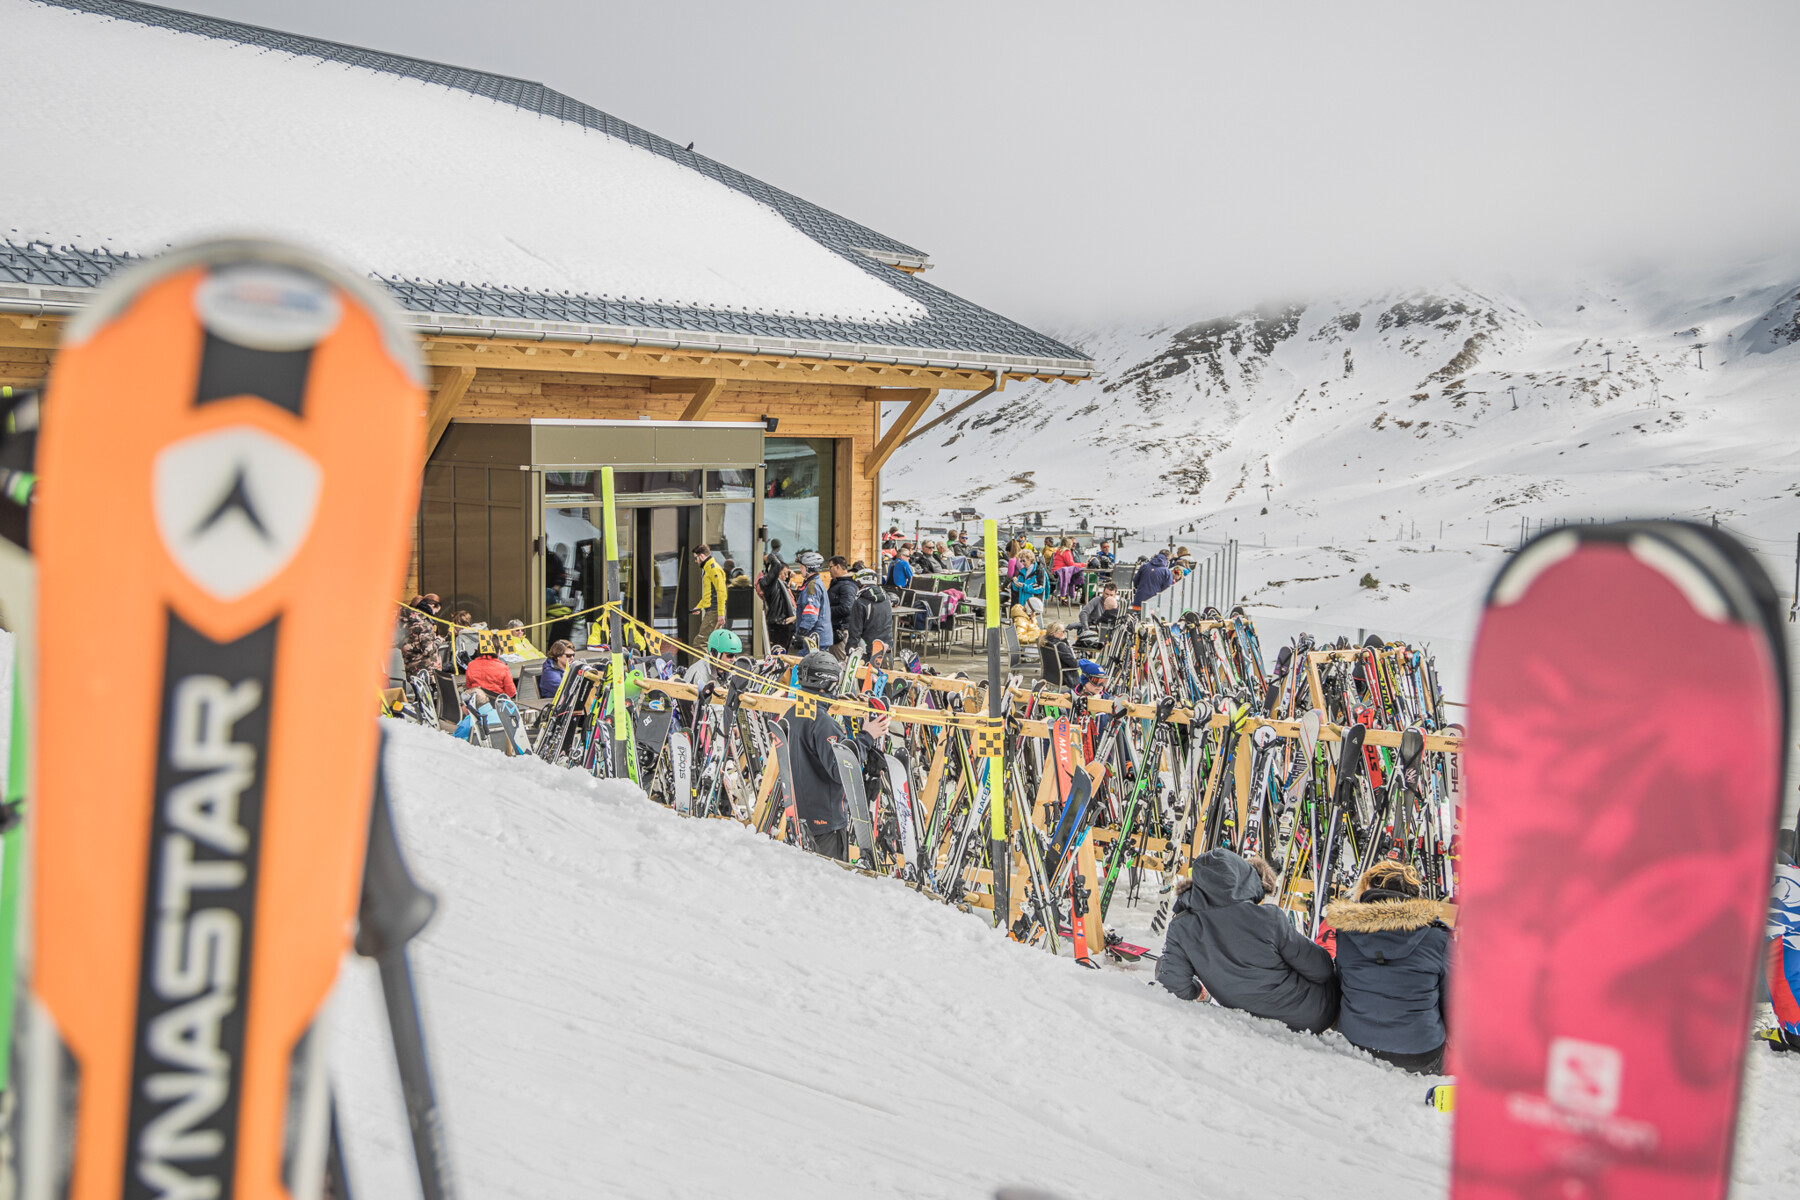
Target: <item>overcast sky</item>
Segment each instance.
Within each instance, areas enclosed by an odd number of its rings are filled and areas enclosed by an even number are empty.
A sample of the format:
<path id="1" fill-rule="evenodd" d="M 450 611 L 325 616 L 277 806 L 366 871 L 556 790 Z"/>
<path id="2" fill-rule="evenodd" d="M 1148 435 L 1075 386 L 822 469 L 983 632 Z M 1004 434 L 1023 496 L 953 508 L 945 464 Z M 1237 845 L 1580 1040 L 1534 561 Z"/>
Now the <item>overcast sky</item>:
<path id="1" fill-rule="evenodd" d="M 536 80 L 917 246 L 935 259 L 931 280 L 1015 317 L 1062 327 L 1145 317 L 1186 321 L 1264 301 L 1340 289 L 1566 271 L 1590 263 L 1703 259 L 1792 247 L 1800 237 L 1800 156 L 1794 145 L 1794 48 L 1800 45 L 1800 3 L 1761 3 L 1447 3 L 1105 3 L 910 0 L 906 3 L 531 0 L 167 0 L 176 7 Z"/>

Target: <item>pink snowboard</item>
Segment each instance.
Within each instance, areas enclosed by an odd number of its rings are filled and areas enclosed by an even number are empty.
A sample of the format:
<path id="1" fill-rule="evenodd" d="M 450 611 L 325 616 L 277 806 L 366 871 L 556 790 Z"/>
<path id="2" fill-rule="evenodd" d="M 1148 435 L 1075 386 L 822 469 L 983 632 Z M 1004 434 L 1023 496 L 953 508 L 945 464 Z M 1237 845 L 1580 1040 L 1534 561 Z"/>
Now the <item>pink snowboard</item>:
<path id="1" fill-rule="evenodd" d="M 1535 540 L 1499 575 L 1489 599 L 1471 673 L 1467 800 L 1458 953 L 1452 969 L 1451 1045 L 1458 1084 L 1452 1194 L 1460 1200 L 1721 1197 L 1727 1190 L 1742 1066 L 1771 879 L 1785 738 L 1785 663 L 1772 586 L 1745 550 L 1714 531 L 1670 521 L 1567 529 Z"/>

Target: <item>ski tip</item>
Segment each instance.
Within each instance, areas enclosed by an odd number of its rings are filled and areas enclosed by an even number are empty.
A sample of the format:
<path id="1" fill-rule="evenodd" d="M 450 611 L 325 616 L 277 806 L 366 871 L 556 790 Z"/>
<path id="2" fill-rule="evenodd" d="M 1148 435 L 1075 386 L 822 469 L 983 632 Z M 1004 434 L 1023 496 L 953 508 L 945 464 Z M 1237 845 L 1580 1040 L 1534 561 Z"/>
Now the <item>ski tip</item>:
<path id="1" fill-rule="evenodd" d="M 1452 1112 L 1455 1107 L 1456 1085 L 1452 1084 L 1440 1084 L 1429 1088 L 1425 1097 L 1426 1104 L 1441 1112 Z"/>
<path id="2" fill-rule="evenodd" d="M 78 346 L 121 315 L 145 289 L 183 268 L 203 267 L 213 276 L 195 297 L 203 323 L 209 330 L 235 343 L 258 349 L 298 349 L 322 341 L 339 319 L 338 299 L 318 290 L 320 282 L 346 293 L 375 320 L 389 356 L 420 387 L 426 382 L 418 340 L 407 330 L 397 302 L 371 280 L 353 273 L 330 256 L 299 244 L 275 239 L 245 236 L 203 240 L 127 266 L 111 276 L 92 301 L 70 319 L 62 344 Z"/>

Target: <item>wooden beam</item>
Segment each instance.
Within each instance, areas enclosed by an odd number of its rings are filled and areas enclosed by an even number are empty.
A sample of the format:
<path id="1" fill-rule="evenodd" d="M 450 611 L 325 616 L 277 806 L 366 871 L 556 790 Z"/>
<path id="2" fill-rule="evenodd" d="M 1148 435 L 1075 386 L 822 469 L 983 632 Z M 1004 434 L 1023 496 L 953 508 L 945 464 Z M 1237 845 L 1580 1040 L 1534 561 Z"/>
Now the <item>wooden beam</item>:
<path id="1" fill-rule="evenodd" d="M 448 426 L 456 408 L 466 393 L 477 369 L 472 366 L 436 367 L 433 372 L 434 387 L 427 413 L 426 454 L 429 458 Z"/>
<path id="2" fill-rule="evenodd" d="M 660 386 L 677 392 L 679 381 L 724 377 L 727 381 L 756 380 L 794 384 L 798 373 L 812 379 L 809 360 L 735 356 L 729 359 L 715 357 L 707 364 L 630 349 L 593 348 L 581 358 L 542 354 L 527 356 L 524 351 L 536 343 L 480 342 L 448 335 L 429 337 L 423 342 L 427 363 L 432 366 L 476 366 L 484 369 L 647 376 L 660 380 Z M 993 382 L 992 373 L 933 369 L 909 371 L 923 387 L 975 391 Z M 0 325 L 0 339 L 5 337 L 8 325 Z M 26 338 L 45 331 L 41 330 L 25 332 Z"/>
<path id="3" fill-rule="evenodd" d="M 34 316 L 18 313 L 6 313 L 0 316 L 0 348 L 55 349 L 60 341 L 64 319 L 58 316 Z"/>
<path id="4" fill-rule="evenodd" d="M 725 382 L 723 378 L 716 377 L 699 382 L 697 389 L 679 417 L 680 421 L 698 421 L 704 419 L 719 398 L 723 394 Z"/>
<path id="5" fill-rule="evenodd" d="M 986 389 L 959 403 L 906 437 L 903 444 L 923 435 L 932 429 L 955 416 L 995 391 L 998 386 L 990 384 Z"/>
<path id="6" fill-rule="evenodd" d="M 869 458 L 864 471 L 865 479 L 876 479 L 882 466 L 899 446 L 906 436 L 935 399 L 939 391 L 934 388 L 909 389 L 913 397 L 899 417 L 882 438 Z"/>

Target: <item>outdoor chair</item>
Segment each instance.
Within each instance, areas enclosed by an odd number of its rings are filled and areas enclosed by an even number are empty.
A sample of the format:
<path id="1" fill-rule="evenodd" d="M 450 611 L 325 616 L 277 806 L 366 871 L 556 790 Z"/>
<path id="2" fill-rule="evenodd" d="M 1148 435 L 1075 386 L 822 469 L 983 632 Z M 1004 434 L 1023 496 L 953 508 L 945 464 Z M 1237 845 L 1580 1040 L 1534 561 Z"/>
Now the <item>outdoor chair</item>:
<path id="1" fill-rule="evenodd" d="M 895 652 L 901 651 L 910 641 L 923 657 L 928 648 L 928 629 L 917 628 L 916 613 L 901 613 L 897 611 L 895 615 Z M 918 599 L 919 593 L 910 588 L 899 589 L 900 608 L 921 609 L 926 606 Z"/>
<path id="2" fill-rule="evenodd" d="M 925 630 L 928 646 L 933 634 L 941 646 L 947 650 L 949 637 L 949 624 L 943 616 L 944 596 L 938 592 L 914 592 L 916 606 L 925 608 Z"/>
<path id="3" fill-rule="evenodd" d="M 1023 647 L 1019 641 L 1016 626 L 1009 621 L 1003 621 L 1001 627 L 1004 645 L 1008 655 L 1009 671 L 1017 668 L 1022 663 L 1037 663 L 1041 661 L 1041 656 L 1037 647 Z"/>

